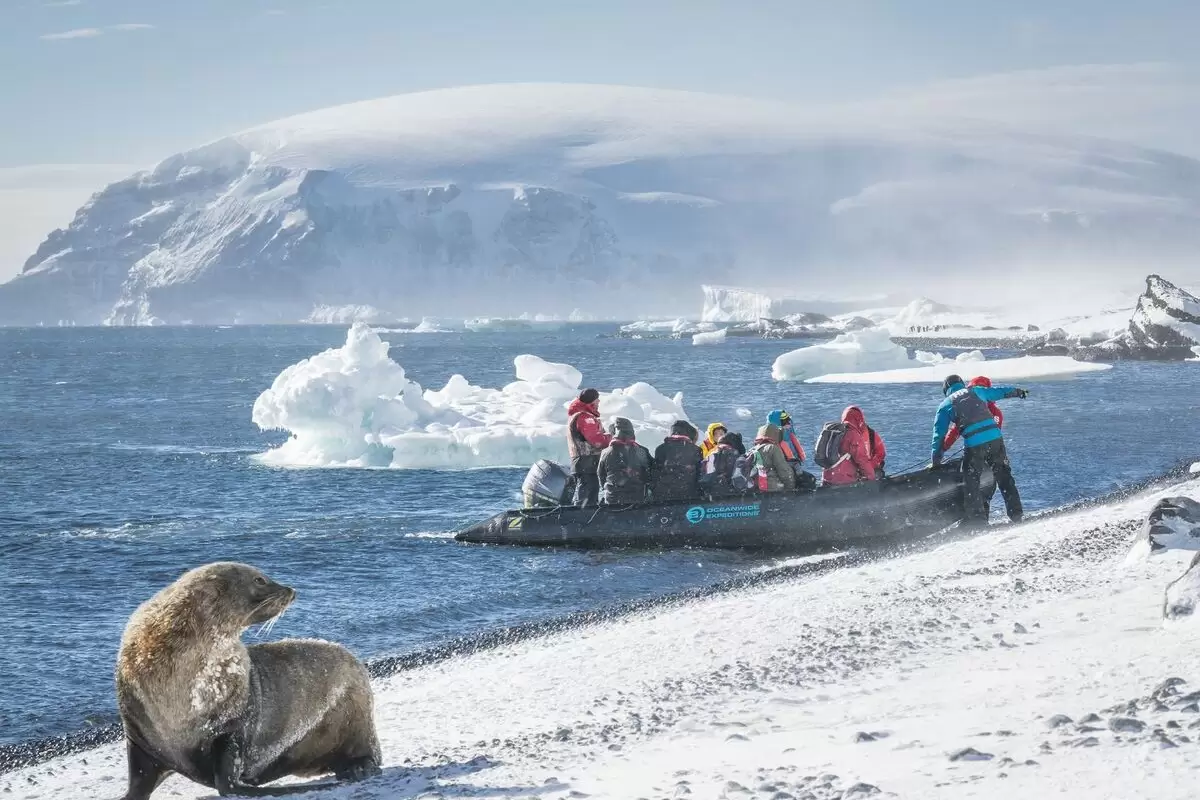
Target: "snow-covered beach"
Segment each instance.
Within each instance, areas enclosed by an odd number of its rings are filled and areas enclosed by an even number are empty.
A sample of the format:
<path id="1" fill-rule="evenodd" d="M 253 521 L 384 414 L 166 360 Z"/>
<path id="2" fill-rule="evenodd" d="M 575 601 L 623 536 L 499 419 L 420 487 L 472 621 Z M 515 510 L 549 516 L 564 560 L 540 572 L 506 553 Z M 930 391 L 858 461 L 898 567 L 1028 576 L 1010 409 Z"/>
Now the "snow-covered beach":
<path id="1" fill-rule="evenodd" d="M 648 611 L 399 673 L 377 682 L 377 716 L 386 755 L 384 777 L 307 796 L 337 798 L 473 797 L 738 798 L 834 797 L 981 798 L 1052 796 L 1191 798 L 1200 761 L 1200 718 L 1193 703 L 1200 686 L 1200 627 L 1188 621 L 1163 625 L 1163 589 L 1183 568 L 1183 555 L 1173 553 L 1126 565 L 1130 544 L 1158 497 L 1181 494 L 1200 499 L 1200 483 L 1192 480 L 1076 512 L 1047 515 L 1015 528 L 995 527 L 977 537 L 930 546 L 899 557 L 865 561 Z M 108 798 L 124 790 L 123 749 L 112 745 L 1 776 L 0 791 L 28 798 Z M 164 797 L 201 798 L 213 793 L 176 776 L 159 791 Z"/>

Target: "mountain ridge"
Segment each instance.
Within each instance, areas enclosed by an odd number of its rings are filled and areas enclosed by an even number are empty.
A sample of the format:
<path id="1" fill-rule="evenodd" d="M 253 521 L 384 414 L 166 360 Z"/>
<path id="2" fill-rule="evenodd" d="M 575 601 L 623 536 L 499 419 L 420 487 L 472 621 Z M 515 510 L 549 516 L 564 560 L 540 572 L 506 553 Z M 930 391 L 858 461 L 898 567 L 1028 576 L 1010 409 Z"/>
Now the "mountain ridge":
<path id="1" fill-rule="evenodd" d="M 843 264 L 854 265 L 863 278 L 896 283 L 898 274 L 942 283 L 970 282 L 947 266 L 989 260 L 1018 266 L 1031 252 L 1048 261 L 1071 260 L 1115 271 L 1126 256 L 1152 243 L 1170 258 L 1200 244 L 1200 162 L 1120 143 L 1012 132 L 985 123 L 958 129 L 822 116 L 776 103 L 685 92 L 573 84 L 506 84 L 421 92 L 319 110 L 254 127 L 179 154 L 96 193 L 67 228 L 51 232 L 15 280 L 0 286 L 0 324 L 96 324 L 287 322 L 305 320 L 315 308 L 370 304 L 397 316 L 584 311 L 601 314 L 681 313 L 689 308 L 688 290 L 703 283 L 760 282 L 780 275 L 818 290 L 837 286 Z"/>

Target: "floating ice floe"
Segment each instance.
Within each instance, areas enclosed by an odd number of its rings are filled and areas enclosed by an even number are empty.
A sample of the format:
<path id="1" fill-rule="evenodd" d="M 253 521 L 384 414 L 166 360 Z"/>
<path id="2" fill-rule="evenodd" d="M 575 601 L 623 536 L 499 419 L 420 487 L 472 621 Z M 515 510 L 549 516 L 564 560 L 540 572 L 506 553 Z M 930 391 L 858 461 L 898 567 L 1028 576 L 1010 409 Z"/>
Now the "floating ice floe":
<path id="1" fill-rule="evenodd" d="M 697 333 L 692 336 L 693 345 L 707 345 L 723 343 L 726 339 L 728 330 L 723 328 L 716 331 Z"/>
<path id="2" fill-rule="evenodd" d="M 947 360 L 926 366 L 873 372 L 828 374 L 806 379 L 806 383 L 842 383 L 869 384 L 940 383 L 953 371 L 968 380 L 976 376 L 985 375 L 995 382 L 1008 382 L 1067 378 L 1078 374 L 1110 370 L 1112 365 L 1078 361 L 1066 356 L 1026 356 L 1016 358 L 989 360 L 960 357 L 955 360 Z"/>
<path id="3" fill-rule="evenodd" d="M 293 435 L 286 443 L 257 457 L 264 463 L 279 466 L 334 466 L 456 469 L 530 464 L 538 458 L 566 459 L 566 406 L 578 395 L 584 377 L 574 366 L 549 362 L 530 354 L 514 358 L 515 381 L 499 389 L 476 386 L 457 373 L 439 390 L 426 390 L 408 378 L 402 366 L 388 357 L 389 345 L 364 324 L 353 325 L 343 347 L 329 349 L 285 369 L 255 401 L 252 419 L 263 430 L 287 430 Z M 675 419 L 686 419 L 681 393 L 668 398 L 648 384 L 641 382 L 601 394 L 600 411 L 606 422 L 616 415 L 631 419 L 639 436 L 649 442 L 666 435 Z"/>
<path id="4" fill-rule="evenodd" d="M 804 381 L 830 374 L 862 373 L 904 368 L 917 364 L 936 364 L 947 360 L 935 354 L 919 351 L 911 359 L 906 348 L 891 341 L 889 331 L 881 326 L 842 334 L 831 341 L 794 350 L 780 355 L 773 364 L 772 377 L 777 381 Z"/>

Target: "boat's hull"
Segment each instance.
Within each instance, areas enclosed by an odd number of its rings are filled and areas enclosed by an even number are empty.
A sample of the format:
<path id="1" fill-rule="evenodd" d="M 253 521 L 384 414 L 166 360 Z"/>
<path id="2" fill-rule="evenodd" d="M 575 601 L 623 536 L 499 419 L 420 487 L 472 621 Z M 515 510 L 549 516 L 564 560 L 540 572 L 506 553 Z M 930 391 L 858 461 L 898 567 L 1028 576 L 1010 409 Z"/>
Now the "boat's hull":
<path id="1" fill-rule="evenodd" d="M 961 474 L 955 461 L 936 471 L 924 471 L 853 486 L 824 488 L 808 493 L 749 494 L 720 500 L 583 509 L 564 507 L 505 511 L 457 533 L 456 540 L 473 543 L 539 546 L 555 545 L 588 548 L 627 547 L 692 547 L 800 552 L 927 534 L 952 524 L 962 518 Z"/>

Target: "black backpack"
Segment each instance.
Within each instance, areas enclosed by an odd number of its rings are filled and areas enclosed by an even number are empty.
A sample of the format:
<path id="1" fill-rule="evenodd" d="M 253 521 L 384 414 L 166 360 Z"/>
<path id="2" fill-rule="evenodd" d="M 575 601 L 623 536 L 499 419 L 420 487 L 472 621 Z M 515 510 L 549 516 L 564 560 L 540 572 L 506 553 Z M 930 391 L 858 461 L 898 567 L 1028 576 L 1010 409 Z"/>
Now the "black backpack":
<path id="1" fill-rule="evenodd" d="M 819 466 L 825 469 L 831 469 L 837 466 L 845 457 L 842 453 L 841 446 L 847 431 L 847 425 L 843 422 L 829 422 L 824 425 L 814 447 L 814 462 Z"/>

